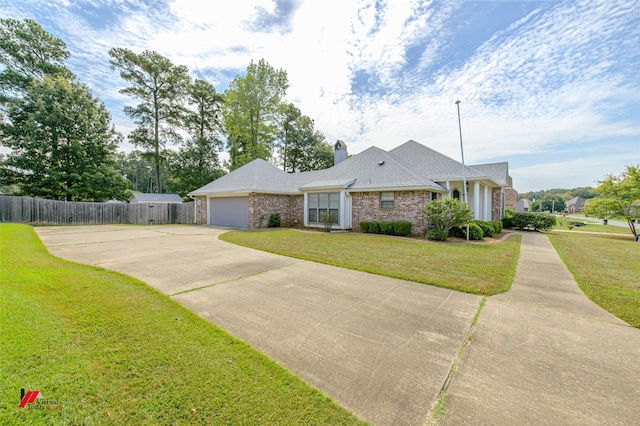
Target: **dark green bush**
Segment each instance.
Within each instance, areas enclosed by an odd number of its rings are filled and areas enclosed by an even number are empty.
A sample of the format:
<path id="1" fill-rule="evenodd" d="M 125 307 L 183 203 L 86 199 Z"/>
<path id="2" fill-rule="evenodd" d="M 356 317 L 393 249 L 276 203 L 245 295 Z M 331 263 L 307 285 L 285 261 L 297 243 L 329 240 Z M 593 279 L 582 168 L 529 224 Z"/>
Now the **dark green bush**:
<path id="1" fill-rule="evenodd" d="M 412 224 L 408 221 L 396 221 L 398 222 L 394 222 L 394 234 L 398 236 L 409 236 L 411 233 Z"/>
<path id="2" fill-rule="evenodd" d="M 448 235 L 450 237 L 462 238 L 466 238 L 466 226 L 462 227 L 454 227 L 450 228 Z"/>
<path id="3" fill-rule="evenodd" d="M 484 236 L 482 229 L 475 223 L 469 223 L 469 240 L 483 240 Z M 449 236 L 459 238 L 466 239 L 466 225 L 452 228 L 449 231 Z"/>
<path id="4" fill-rule="evenodd" d="M 427 239 L 434 241 L 446 241 L 447 237 L 447 235 L 443 230 L 437 229 L 434 228 L 427 231 L 426 236 Z"/>
<path id="5" fill-rule="evenodd" d="M 506 209 L 505 211 L 505 215 L 502 221 L 503 227 L 504 228 L 513 228 L 514 226 L 514 216 L 516 213 L 515 211 L 510 209 Z"/>
<path id="6" fill-rule="evenodd" d="M 522 230 L 546 231 L 552 229 L 556 222 L 556 217 L 550 214 L 546 213 L 518 212 L 513 214 L 511 226 L 512 227 Z M 506 221 L 505 226 L 506 228 Z"/>
<path id="7" fill-rule="evenodd" d="M 389 221 L 381 222 L 374 222 L 364 221 L 359 223 L 361 231 L 365 233 L 373 233 L 389 235 L 404 236 L 410 236 L 412 225 L 409 221 L 397 221 L 393 222 Z"/>
<path id="8" fill-rule="evenodd" d="M 389 235 L 394 235 L 394 222 L 380 222 L 380 229 L 382 234 Z"/>
<path id="9" fill-rule="evenodd" d="M 280 227 L 281 227 L 281 214 L 279 213 L 272 213 L 269 218 L 268 225 L 269 228 Z"/>
<path id="10" fill-rule="evenodd" d="M 491 221 L 493 222 L 488 222 L 493 225 L 495 234 L 496 233 L 498 233 L 502 232 L 503 228 L 503 226 L 502 222 L 496 221 Z"/>
<path id="11" fill-rule="evenodd" d="M 469 240 L 483 240 L 484 237 L 482 228 L 477 224 L 472 222 L 469 226 Z"/>
<path id="12" fill-rule="evenodd" d="M 496 232 L 494 226 L 489 222 L 476 220 L 475 223 L 476 224 L 482 229 L 484 238 L 485 237 L 492 237 L 495 232 Z"/>

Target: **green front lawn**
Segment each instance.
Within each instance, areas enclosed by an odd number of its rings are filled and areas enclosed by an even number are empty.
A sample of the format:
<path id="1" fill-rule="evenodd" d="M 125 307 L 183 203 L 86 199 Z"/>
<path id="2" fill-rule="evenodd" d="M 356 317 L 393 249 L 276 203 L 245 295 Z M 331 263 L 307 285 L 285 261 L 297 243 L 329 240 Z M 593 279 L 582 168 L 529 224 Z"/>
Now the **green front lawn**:
<path id="1" fill-rule="evenodd" d="M 211 424 L 283 424 L 358 424 L 359 420 L 270 359 L 141 282 L 124 275 L 62 260 L 49 254 L 31 227 L 23 225 L 0 224 L 0 424 Z M 50 405 L 34 404 L 19 410 L 20 388 L 40 391 Z"/>
<path id="2" fill-rule="evenodd" d="M 520 244 L 520 236 L 512 236 L 505 242 L 478 244 L 452 244 L 391 238 L 377 235 L 352 233 L 336 234 L 317 232 L 305 232 L 294 230 L 271 230 L 269 231 L 233 231 L 220 235 L 220 239 L 231 243 L 288 256 L 332 265 L 476 294 L 490 295 L 506 291 L 510 288 L 515 272 Z"/>
<path id="3" fill-rule="evenodd" d="M 629 228 L 610 225 L 604 225 L 595 223 L 591 223 L 587 222 L 587 225 L 576 227 L 578 226 L 573 226 L 571 230 L 568 225 L 561 225 L 559 224 L 554 227 L 554 229 L 561 230 L 565 230 L 573 232 L 587 232 L 610 233 L 624 235 L 632 235 L 632 234 Z"/>
<path id="4" fill-rule="evenodd" d="M 581 234 L 573 233 L 548 233 L 549 238 L 584 293 L 593 301 L 608 311 L 635 327 L 640 328 L 640 244 L 635 242 L 629 232 L 629 237 L 617 237 L 613 236 Z"/>

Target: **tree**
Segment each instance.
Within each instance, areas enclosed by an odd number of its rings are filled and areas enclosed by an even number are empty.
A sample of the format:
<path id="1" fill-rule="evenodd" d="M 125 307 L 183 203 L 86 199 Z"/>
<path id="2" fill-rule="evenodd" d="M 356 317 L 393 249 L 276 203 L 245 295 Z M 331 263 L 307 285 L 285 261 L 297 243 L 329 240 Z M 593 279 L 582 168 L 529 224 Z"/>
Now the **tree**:
<path id="1" fill-rule="evenodd" d="M 292 104 L 283 105 L 283 117 L 281 125 L 280 136 L 281 143 L 280 150 L 284 171 L 291 172 L 300 172 L 324 169 L 333 166 L 333 155 L 332 146 L 326 140 L 322 133 L 314 129 L 314 121 L 307 116 L 302 115 L 299 109 Z"/>
<path id="2" fill-rule="evenodd" d="M 257 64 L 251 61 L 244 76 L 236 76 L 225 93 L 225 101 L 223 111 L 224 123 L 228 137 L 227 142 L 230 158 L 229 169 L 233 170 L 255 159 L 260 158 L 267 160 L 271 159 L 280 119 L 282 101 L 288 86 L 287 73 L 283 70 L 276 70 L 262 58 Z"/>
<path id="3" fill-rule="evenodd" d="M 12 152 L 3 163 L 0 174 L 3 184 L 18 184 L 22 195 L 37 196 L 54 199 L 96 201 L 124 197 L 125 181 L 115 168 L 115 150 L 120 138 L 111 124 L 111 118 L 103 103 L 94 97 L 86 86 L 74 80 L 69 80 L 63 76 L 50 77 L 45 75 L 44 81 L 32 80 L 24 97 L 13 99 L 7 103 L 7 120 L 0 124 L 0 135 L 3 145 L 12 148 Z"/>
<path id="4" fill-rule="evenodd" d="M 182 141 L 178 129 L 181 125 L 186 110 L 184 106 L 190 79 L 187 68 L 183 66 L 176 66 L 167 58 L 153 51 L 147 51 L 137 54 L 126 48 L 114 48 L 109 51 L 109 55 L 113 58 L 110 62 L 112 69 L 119 69 L 121 78 L 131 85 L 119 91 L 141 101 L 136 107 L 126 106 L 123 111 L 134 120 L 138 127 L 128 135 L 129 139 L 136 145 L 142 147 L 152 152 L 157 184 L 157 192 L 162 194 L 161 165 L 164 160 L 162 153 L 168 143 L 178 144 Z"/>
<path id="5" fill-rule="evenodd" d="M 423 215 L 428 222 L 436 231 L 432 233 L 433 239 L 446 240 L 449 234 L 449 230 L 453 227 L 460 227 L 473 221 L 473 213 L 465 203 L 461 203 L 458 199 L 452 198 L 448 198 L 443 200 L 434 200 L 427 203 L 423 210 Z"/>
<path id="6" fill-rule="evenodd" d="M 152 166 L 153 160 L 149 154 L 135 150 L 128 153 L 120 152 L 116 154 L 117 167 L 122 176 L 127 180 L 129 189 L 140 192 L 147 193 L 155 192 L 156 188 L 155 181 L 155 174 Z"/>
<path id="7" fill-rule="evenodd" d="M 4 102 L 9 99 L 25 94 L 32 79 L 43 81 L 45 75 L 72 77 L 72 73 L 64 66 L 64 61 L 69 57 L 69 53 L 64 42 L 52 36 L 33 20 L 26 19 L 22 21 L 11 19 L 0 19 L 0 63 L 4 68 L 0 74 L 0 100 Z"/>
<path id="8" fill-rule="evenodd" d="M 170 191 L 177 193 L 184 197 L 191 191 L 205 185 L 225 174 L 219 163 L 218 153 L 222 148 L 222 142 L 219 136 L 222 132 L 222 126 L 221 107 L 223 100 L 211 84 L 202 80 L 196 80 L 188 89 L 188 101 L 191 107 L 186 115 L 185 122 L 190 138 L 177 153 L 172 153 L 169 157 L 168 167 L 170 175 L 166 185 Z"/>
<path id="9" fill-rule="evenodd" d="M 540 199 L 533 202 L 532 201 L 531 210 L 536 212 L 540 211 L 557 212 L 563 212 L 566 206 L 565 201 L 561 195 L 555 195 L 547 194 Z"/>
<path id="10" fill-rule="evenodd" d="M 637 231 L 636 226 L 636 222 L 640 217 L 640 165 L 635 166 L 626 166 L 626 170 L 619 175 L 607 175 L 604 180 L 599 182 L 599 186 L 594 191 L 600 195 L 587 201 L 584 211 L 586 215 L 597 217 L 604 219 L 617 218 L 622 218 L 626 220 L 631 231 L 636 241 L 640 241 L 640 236 Z"/>

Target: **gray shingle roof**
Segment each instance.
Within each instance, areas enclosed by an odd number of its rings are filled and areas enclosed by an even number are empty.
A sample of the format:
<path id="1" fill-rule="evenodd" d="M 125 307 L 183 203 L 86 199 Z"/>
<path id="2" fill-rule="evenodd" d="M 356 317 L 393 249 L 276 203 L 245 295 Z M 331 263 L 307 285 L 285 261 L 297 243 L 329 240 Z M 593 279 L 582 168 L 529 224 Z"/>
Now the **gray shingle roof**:
<path id="1" fill-rule="evenodd" d="M 460 180 L 462 176 L 462 164 L 417 142 L 411 140 L 388 152 L 374 146 L 328 169 L 316 171 L 289 174 L 262 160 L 256 160 L 190 193 L 192 197 L 196 195 L 252 192 L 294 194 L 307 190 L 344 186 L 353 181 L 348 187 L 351 191 L 405 190 L 414 189 L 430 190 L 438 192 L 447 190 L 437 182 L 449 180 Z M 496 163 L 483 165 L 466 167 L 467 180 L 491 179 L 498 185 L 505 186 L 508 172 L 507 163 Z"/>
<path id="2" fill-rule="evenodd" d="M 499 163 L 492 163 L 488 164 L 474 165 L 470 166 L 470 168 L 478 172 L 484 178 L 489 178 L 500 184 L 500 186 L 508 186 L 508 162 L 501 162 Z"/>

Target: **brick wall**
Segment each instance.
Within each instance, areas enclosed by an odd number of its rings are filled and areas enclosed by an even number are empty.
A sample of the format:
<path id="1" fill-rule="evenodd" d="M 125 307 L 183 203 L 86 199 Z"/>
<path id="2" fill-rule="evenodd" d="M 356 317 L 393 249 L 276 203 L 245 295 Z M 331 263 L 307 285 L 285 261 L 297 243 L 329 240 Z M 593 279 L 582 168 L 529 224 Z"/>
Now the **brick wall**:
<path id="1" fill-rule="evenodd" d="M 518 193 L 515 189 L 511 188 L 504 188 L 505 198 L 505 208 L 510 209 L 514 209 L 516 204 L 518 201 Z"/>
<path id="2" fill-rule="evenodd" d="M 280 213 L 281 217 L 281 227 L 290 227 L 303 226 L 303 220 L 304 206 L 303 195 L 282 195 L 253 193 L 249 197 L 249 229 L 267 228 L 270 215 L 274 213 Z"/>
<path id="3" fill-rule="evenodd" d="M 207 201 L 206 196 L 196 196 L 195 198 L 196 220 L 196 224 L 207 224 Z"/>
<path id="4" fill-rule="evenodd" d="M 492 221 L 501 221 L 502 219 L 501 214 L 501 210 L 502 188 L 492 188 L 492 209 L 491 211 Z"/>
<path id="5" fill-rule="evenodd" d="M 352 225 L 353 229 L 359 231 L 361 221 L 408 221 L 412 223 L 412 234 L 419 235 L 424 235 L 426 228 L 426 224 L 422 214 L 422 210 L 430 198 L 430 193 L 426 191 L 403 191 L 401 192 L 395 192 L 394 205 L 394 209 L 382 209 L 380 206 L 380 192 L 357 192 L 351 193 L 352 199 L 352 214 L 353 218 Z"/>

